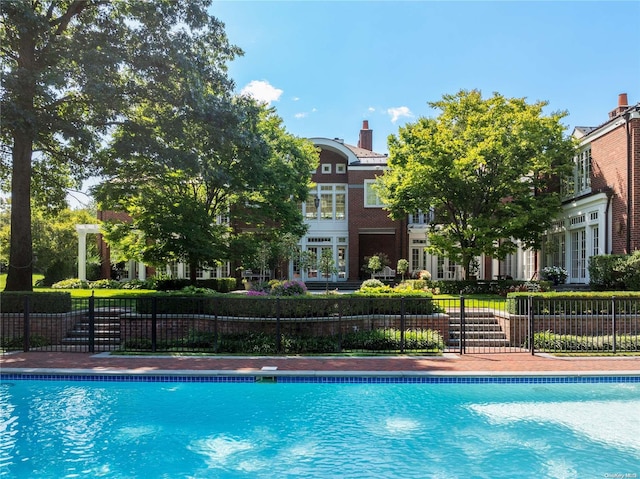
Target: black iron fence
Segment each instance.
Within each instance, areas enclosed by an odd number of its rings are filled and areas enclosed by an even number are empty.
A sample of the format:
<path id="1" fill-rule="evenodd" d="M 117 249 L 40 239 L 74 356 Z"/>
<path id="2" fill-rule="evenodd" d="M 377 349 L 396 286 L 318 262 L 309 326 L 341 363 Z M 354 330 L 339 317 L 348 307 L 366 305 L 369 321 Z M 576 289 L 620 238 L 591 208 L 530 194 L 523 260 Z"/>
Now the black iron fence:
<path id="1" fill-rule="evenodd" d="M 428 354 L 446 352 L 468 353 L 511 352 L 564 352 L 615 353 L 640 351 L 640 300 L 624 298 L 581 299 L 525 297 L 502 300 L 459 297 L 450 299 L 353 297 L 340 295 L 287 298 L 228 296 L 210 297 L 155 296 L 123 299 L 93 297 L 73 300 L 71 311 L 60 313 L 30 312 L 28 298 L 21 312 L 1 312 L 1 346 L 3 350 L 156 353 L 194 353 L 260 355 L 283 354 Z"/>

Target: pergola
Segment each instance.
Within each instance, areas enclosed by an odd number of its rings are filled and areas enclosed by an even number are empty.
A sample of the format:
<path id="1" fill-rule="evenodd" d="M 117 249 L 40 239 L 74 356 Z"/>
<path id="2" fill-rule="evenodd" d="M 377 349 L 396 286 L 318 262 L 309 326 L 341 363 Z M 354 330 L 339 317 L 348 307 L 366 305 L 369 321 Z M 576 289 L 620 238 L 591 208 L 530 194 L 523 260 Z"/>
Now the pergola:
<path id="1" fill-rule="evenodd" d="M 100 232 L 98 224 L 77 224 L 75 227 L 79 237 L 78 244 L 78 279 L 82 280 L 86 280 L 86 259 L 87 255 L 86 248 L 86 238 L 87 234 L 99 234 Z"/>

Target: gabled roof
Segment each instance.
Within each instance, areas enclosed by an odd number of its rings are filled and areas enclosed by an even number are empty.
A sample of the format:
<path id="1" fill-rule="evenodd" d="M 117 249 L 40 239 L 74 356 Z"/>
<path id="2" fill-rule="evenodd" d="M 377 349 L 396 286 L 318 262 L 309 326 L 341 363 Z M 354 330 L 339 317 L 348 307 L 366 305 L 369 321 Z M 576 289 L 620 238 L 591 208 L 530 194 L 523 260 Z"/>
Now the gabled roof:
<path id="1" fill-rule="evenodd" d="M 575 138 L 580 138 L 587 135 L 598 128 L 598 127 L 576 126 L 574 129 L 572 136 L 577 137 Z"/>

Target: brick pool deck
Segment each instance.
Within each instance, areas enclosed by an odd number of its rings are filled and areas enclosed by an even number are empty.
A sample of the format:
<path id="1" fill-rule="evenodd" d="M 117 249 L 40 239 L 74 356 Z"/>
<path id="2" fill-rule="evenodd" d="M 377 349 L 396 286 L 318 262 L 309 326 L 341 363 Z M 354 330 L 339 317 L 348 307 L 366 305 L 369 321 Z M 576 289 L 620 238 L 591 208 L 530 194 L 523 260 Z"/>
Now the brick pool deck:
<path id="1" fill-rule="evenodd" d="M 94 374 L 119 372 L 136 374 L 170 372 L 202 374 L 219 374 L 223 373 L 246 374 L 270 372 L 270 374 L 376 374 L 391 375 L 395 374 L 474 375 L 505 375 L 540 374 L 591 375 L 595 374 L 610 375 L 640 375 L 640 356 L 626 357 L 555 357 L 544 354 L 532 355 L 528 353 L 448 354 L 437 357 L 301 357 L 297 356 L 241 357 L 207 357 L 117 356 L 106 353 L 50 352 L 7 353 L 0 357 L 0 371 L 7 373 L 70 371 L 82 371 Z"/>

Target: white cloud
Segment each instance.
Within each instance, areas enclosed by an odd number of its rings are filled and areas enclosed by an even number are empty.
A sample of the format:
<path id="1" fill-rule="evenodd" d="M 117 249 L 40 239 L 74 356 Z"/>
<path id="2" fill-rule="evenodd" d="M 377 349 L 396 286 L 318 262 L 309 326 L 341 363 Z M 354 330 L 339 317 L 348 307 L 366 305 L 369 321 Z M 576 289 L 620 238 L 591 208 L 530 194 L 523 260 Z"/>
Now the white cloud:
<path id="1" fill-rule="evenodd" d="M 294 97 L 293 96 L 292 101 L 298 101 L 301 99 L 298 97 Z"/>
<path id="2" fill-rule="evenodd" d="M 253 80 L 243 88 L 240 92 L 241 95 L 251 96 L 258 101 L 265 103 L 269 106 L 274 101 L 278 101 L 283 92 L 283 90 L 275 88 L 267 81 Z"/>
<path id="3" fill-rule="evenodd" d="M 368 110 L 368 112 L 374 112 L 377 110 L 373 107 L 369 107 Z"/>
<path id="4" fill-rule="evenodd" d="M 301 119 L 304 118 L 309 114 L 302 112 L 304 113 L 297 113 L 293 116 L 297 119 Z"/>
<path id="5" fill-rule="evenodd" d="M 409 117 L 409 118 L 414 116 L 408 107 L 404 106 L 399 107 L 390 108 L 386 111 L 391 117 L 392 123 L 395 123 L 399 118 L 404 117 Z"/>

